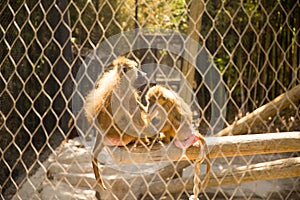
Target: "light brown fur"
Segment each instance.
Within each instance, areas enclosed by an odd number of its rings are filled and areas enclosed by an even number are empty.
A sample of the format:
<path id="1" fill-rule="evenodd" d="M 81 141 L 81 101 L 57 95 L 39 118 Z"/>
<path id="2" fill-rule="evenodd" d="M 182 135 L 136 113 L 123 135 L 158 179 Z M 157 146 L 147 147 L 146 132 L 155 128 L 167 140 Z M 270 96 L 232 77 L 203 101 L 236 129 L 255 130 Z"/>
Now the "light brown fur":
<path id="1" fill-rule="evenodd" d="M 179 127 L 182 122 L 186 122 L 192 125 L 192 113 L 189 107 L 183 99 L 176 93 L 172 91 L 161 85 L 157 85 L 150 88 L 146 95 L 146 100 L 148 104 L 148 112 L 154 105 L 160 105 L 165 111 L 167 115 L 167 119 L 163 119 L 165 122 L 160 132 L 164 133 L 165 137 L 163 141 L 168 143 L 175 137 Z M 180 135 L 177 136 L 180 137 Z"/>
<path id="2" fill-rule="evenodd" d="M 202 186 L 203 190 L 207 185 L 209 180 L 210 174 L 210 169 L 211 167 L 209 154 L 207 146 L 204 138 L 199 132 L 195 131 L 192 127 L 192 112 L 190 108 L 186 102 L 176 93 L 170 90 L 165 87 L 160 85 L 157 85 L 150 88 L 146 95 L 146 100 L 148 104 L 148 111 L 150 111 L 152 107 L 158 104 L 166 111 L 167 117 L 163 126 L 160 131 L 165 136 L 162 139 L 164 143 L 168 143 L 172 141 L 172 139 L 176 138 L 180 141 L 184 141 L 186 136 L 186 132 L 192 131 L 193 133 L 197 135 L 198 139 L 198 145 L 203 148 L 204 154 L 204 160 L 206 160 L 207 167 L 206 170 L 206 176 L 204 182 Z M 202 160 L 196 161 L 195 165 L 195 171 L 200 173 L 200 168 L 199 164 L 204 161 Z M 185 123 L 188 125 L 180 128 L 181 123 Z M 195 141 L 191 141 L 192 143 Z M 197 185 L 194 187 L 198 187 Z"/>
<path id="3" fill-rule="evenodd" d="M 113 61 L 104 74 L 101 75 L 97 81 L 95 89 L 91 90 L 86 97 L 86 100 L 84 105 L 86 118 L 92 124 L 96 123 L 96 125 L 101 129 L 101 134 L 97 133 L 95 144 L 93 150 L 92 161 L 95 177 L 99 185 L 104 189 L 106 189 L 100 174 L 97 157 L 103 147 L 103 140 L 110 139 L 117 142 L 110 145 L 120 146 L 124 146 L 132 142 L 135 142 L 138 138 L 134 136 L 124 133 L 118 126 L 113 118 L 112 113 L 111 100 L 113 90 L 119 86 L 120 80 L 123 75 L 122 72 L 123 69 L 132 69 L 137 67 L 137 63 L 123 57 L 120 57 Z M 192 131 L 192 113 L 185 101 L 174 92 L 160 85 L 150 87 L 145 96 L 147 104 L 146 106 L 141 105 L 138 94 L 136 91 L 132 97 L 133 102 L 129 103 L 134 107 L 139 108 L 137 112 L 134 113 L 132 122 L 144 127 L 150 127 L 158 107 L 159 106 L 161 110 L 158 113 L 164 112 L 166 115 L 161 128 L 157 133 L 158 134 L 148 139 L 156 140 L 160 132 L 164 136 L 160 138 L 164 143 L 169 143 L 174 139 L 184 144 L 186 140 L 188 142 L 187 147 L 193 144 L 194 140 L 189 141 L 187 137 L 192 134 L 196 134 L 202 146 L 206 145 L 204 138 L 201 134 Z M 209 157 L 207 157 L 207 166 L 208 172 L 210 167 L 209 162 Z M 118 114 L 122 119 L 122 113 Z M 185 126 L 181 126 L 183 122 Z"/>
<path id="4" fill-rule="evenodd" d="M 120 57 L 115 60 L 112 63 L 106 70 L 106 72 L 100 76 L 96 84 L 95 89 L 91 90 L 86 97 L 86 100 L 84 105 L 85 113 L 88 122 L 92 124 L 96 123 L 96 125 L 100 128 L 101 132 L 96 135 L 96 139 L 92 154 L 92 163 L 96 179 L 100 187 L 106 189 L 100 174 L 98 166 L 98 162 L 97 157 L 103 147 L 103 141 L 104 139 L 112 141 L 118 146 L 124 146 L 136 140 L 136 137 L 127 134 L 120 130 L 118 126 L 114 125 L 114 121 L 112 115 L 111 101 L 112 95 L 113 90 L 118 87 L 120 80 L 123 75 L 123 69 L 129 70 L 133 69 L 137 67 L 137 63 L 128 59 L 124 57 Z M 135 115 L 134 119 L 139 123 L 143 123 L 144 119 L 140 119 L 141 115 Z M 135 94 L 134 97 L 138 97 Z"/>

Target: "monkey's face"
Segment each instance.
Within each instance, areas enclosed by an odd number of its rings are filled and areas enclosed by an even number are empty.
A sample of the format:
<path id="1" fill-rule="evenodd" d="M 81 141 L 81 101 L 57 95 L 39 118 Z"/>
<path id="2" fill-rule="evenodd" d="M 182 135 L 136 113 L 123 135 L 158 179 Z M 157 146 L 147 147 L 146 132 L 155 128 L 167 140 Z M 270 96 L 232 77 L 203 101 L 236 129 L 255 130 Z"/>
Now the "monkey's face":
<path id="1" fill-rule="evenodd" d="M 174 132 L 174 144 L 179 148 L 187 148 L 189 147 L 199 140 L 199 138 L 195 131 L 195 130 L 192 125 L 192 120 L 190 115 L 191 114 L 184 111 L 187 109 L 177 104 L 174 104 L 168 112 L 168 119 L 167 117 L 168 122 L 172 128 Z"/>
<path id="2" fill-rule="evenodd" d="M 120 77 L 124 77 L 126 80 L 126 82 L 135 88 L 138 88 L 147 83 L 147 80 L 146 73 L 140 70 L 138 67 L 139 66 L 135 61 L 127 59 L 128 58 L 122 57 L 120 57 L 113 61 L 112 65 L 117 66 L 119 71 Z"/>
<path id="3" fill-rule="evenodd" d="M 120 57 L 119 57 L 112 62 L 112 65 L 115 66 L 119 66 L 119 67 L 131 69 L 138 66 L 138 65 L 135 61 L 128 59 L 123 56 L 122 56 Z"/>

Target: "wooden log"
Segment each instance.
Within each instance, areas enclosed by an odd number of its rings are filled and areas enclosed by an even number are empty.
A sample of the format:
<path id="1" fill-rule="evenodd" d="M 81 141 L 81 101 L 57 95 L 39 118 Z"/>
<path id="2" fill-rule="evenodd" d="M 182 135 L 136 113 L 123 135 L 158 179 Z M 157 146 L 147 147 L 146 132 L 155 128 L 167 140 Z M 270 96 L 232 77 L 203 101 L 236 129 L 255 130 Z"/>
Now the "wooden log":
<path id="1" fill-rule="evenodd" d="M 295 158 L 290 158 L 267 162 L 238 167 L 233 169 L 226 169 L 220 172 L 215 173 L 210 175 L 210 179 L 208 183 L 208 187 L 223 186 L 227 185 L 238 184 L 255 181 L 267 180 L 283 178 L 288 178 L 300 176 L 300 156 Z M 186 183 L 185 188 L 187 190 L 192 190 L 193 186 L 193 177 L 183 180 L 176 179 L 169 182 L 167 186 L 165 182 L 158 181 L 151 183 L 148 187 L 142 188 L 142 192 L 150 192 L 152 195 L 164 193 L 167 189 L 169 193 L 175 193 L 182 192 L 183 183 Z M 201 176 L 201 180 L 203 180 L 205 175 Z"/>
<path id="2" fill-rule="evenodd" d="M 285 132 L 281 133 L 258 134 L 237 136 L 213 137 L 208 137 L 206 140 L 209 150 L 211 158 L 234 156 L 277 153 L 300 151 L 300 132 Z M 163 147 L 159 144 L 155 144 L 151 149 L 147 149 L 144 147 L 112 147 L 108 149 L 112 158 L 116 164 L 122 164 L 147 163 L 163 161 L 195 160 L 198 156 L 201 149 L 198 147 L 192 146 L 185 150 L 179 149 L 173 144 Z"/>
<path id="3" fill-rule="evenodd" d="M 238 167 L 236 168 L 226 169 L 219 172 L 211 173 L 209 182 L 207 187 L 223 186 L 243 183 L 256 181 L 277 179 L 282 178 L 290 178 L 300 176 L 300 156 L 295 158 L 290 158 L 267 162 Z M 183 179 L 179 178 L 169 181 L 167 185 L 164 181 L 155 181 L 148 185 L 139 189 L 140 193 L 151 192 L 153 195 L 162 193 L 167 190 L 171 193 L 176 193 L 181 192 L 183 187 L 187 190 L 192 190 L 193 186 L 193 177 Z M 97 188 L 96 182 L 92 173 L 88 174 L 78 174 L 60 173 L 55 175 L 55 179 L 59 181 L 64 180 L 70 184 L 86 188 Z M 201 175 L 199 179 L 204 180 L 205 175 Z M 183 183 L 187 183 L 184 186 Z"/>
<path id="4" fill-rule="evenodd" d="M 252 135 L 219 137 L 207 138 L 207 142 L 210 149 L 212 157 L 234 156 L 243 155 L 266 153 L 300 151 L 300 132 L 293 132 L 291 133 L 277 133 Z M 229 169 L 211 174 L 211 178 L 208 186 L 211 187 L 221 185 L 226 185 L 259 180 L 266 180 L 275 178 L 279 178 L 299 176 L 299 158 L 295 159 L 293 158 L 240 167 L 233 169 Z M 196 158 L 200 149 L 195 147 L 188 148 L 185 152 L 186 156 L 183 151 L 171 145 L 163 151 L 168 153 L 166 155 L 160 154 L 161 144 L 156 144 L 153 148 L 159 149 L 150 157 L 141 154 L 149 151 L 143 147 L 135 148 L 132 147 L 133 155 L 125 149 L 130 147 L 119 148 L 113 147 L 107 150 L 114 151 L 111 155 L 114 159 L 118 159 L 123 164 L 143 163 L 161 161 L 192 159 Z M 53 162 L 46 172 L 57 182 L 65 181 L 70 184 L 80 187 L 97 189 L 97 185 L 90 164 L 87 163 L 79 169 L 75 169 L 78 164 L 82 165 L 82 162 L 71 162 L 73 163 L 65 162 L 57 164 Z M 184 185 L 188 190 L 192 188 L 193 184 L 192 178 L 184 180 L 180 179 L 171 180 L 167 187 L 165 183 L 155 181 L 147 188 L 140 185 L 139 191 L 151 191 L 152 194 L 159 191 L 168 189 L 172 193 L 175 191 L 181 191 L 183 186 L 183 180 L 188 185 Z M 85 150 L 80 148 L 78 150 L 72 148 L 72 151 L 80 153 L 81 159 L 85 157 L 89 157 L 89 151 L 82 152 Z M 106 181 L 116 181 L 117 177 L 111 178 Z M 61 157 L 64 151 L 58 154 L 57 157 Z M 143 160 L 145 157 L 153 160 Z M 121 154 L 115 153 L 121 150 Z M 124 180 L 120 176 L 120 181 Z M 60 161 L 57 158 L 53 160 Z M 290 167 L 294 164 L 295 167 Z M 80 159 L 78 156 L 76 159 Z M 148 175 L 152 177 L 154 175 Z"/>
<path id="5" fill-rule="evenodd" d="M 273 116 L 280 111 L 288 107 L 290 104 L 300 100 L 300 85 L 297 85 L 297 86 L 293 88 L 285 93 L 275 98 L 275 99 L 268 103 L 260 107 L 251 113 L 242 118 L 226 128 L 217 133 L 216 136 L 236 135 L 248 133 L 249 127 L 258 125 L 259 124 L 263 122 L 268 120 L 268 118 Z"/>

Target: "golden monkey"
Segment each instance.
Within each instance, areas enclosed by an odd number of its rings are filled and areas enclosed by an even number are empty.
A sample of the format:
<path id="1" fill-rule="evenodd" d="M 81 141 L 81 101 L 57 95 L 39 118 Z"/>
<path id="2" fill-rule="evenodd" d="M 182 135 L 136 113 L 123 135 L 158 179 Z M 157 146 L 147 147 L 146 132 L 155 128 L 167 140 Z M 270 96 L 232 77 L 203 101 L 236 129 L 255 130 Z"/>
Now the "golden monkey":
<path id="1" fill-rule="evenodd" d="M 157 112 L 160 116 L 160 120 L 163 120 L 163 124 L 160 129 L 160 133 L 164 136 L 162 137 L 163 142 L 168 143 L 174 140 L 174 144 L 179 148 L 187 148 L 192 145 L 196 144 L 204 147 L 205 159 L 207 163 L 205 182 L 204 180 L 203 188 L 205 188 L 209 180 L 210 164 L 210 160 L 206 143 L 204 137 L 192 127 L 192 112 L 190 108 L 186 102 L 176 93 L 174 91 L 170 90 L 165 87 L 160 85 L 157 85 L 150 88 L 147 93 L 145 98 L 147 102 L 147 108 L 149 116 L 153 115 L 153 112 Z M 152 118 L 151 125 L 155 124 Z"/>

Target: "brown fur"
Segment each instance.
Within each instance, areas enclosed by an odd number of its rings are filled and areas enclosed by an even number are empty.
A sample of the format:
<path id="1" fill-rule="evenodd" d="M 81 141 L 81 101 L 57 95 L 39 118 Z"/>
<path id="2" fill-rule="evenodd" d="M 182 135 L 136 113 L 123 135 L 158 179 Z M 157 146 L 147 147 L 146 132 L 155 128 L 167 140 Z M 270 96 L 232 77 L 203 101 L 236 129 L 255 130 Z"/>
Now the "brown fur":
<path id="1" fill-rule="evenodd" d="M 150 88 L 146 95 L 146 100 L 148 104 L 148 110 L 152 110 L 150 109 L 157 104 L 163 107 L 167 115 L 167 119 L 162 119 L 166 121 L 165 122 L 165 123 L 160 131 L 160 132 L 164 133 L 165 137 L 163 141 L 169 143 L 175 136 L 178 129 L 180 125 L 184 120 L 189 123 L 192 124 L 192 113 L 189 107 L 181 97 L 180 97 L 174 92 L 161 85 L 157 85 Z"/>
<path id="2" fill-rule="evenodd" d="M 181 140 L 185 139 L 183 138 L 180 137 L 183 135 L 182 131 L 192 131 L 194 129 L 189 130 L 185 129 L 179 129 L 181 123 L 186 123 L 190 125 L 185 127 L 192 127 L 192 112 L 190 108 L 186 102 L 176 93 L 160 85 L 157 85 L 150 88 L 146 95 L 146 100 L 148 104 L 148 110 L 151 110 L 151 107 L 155 106 L 155 104 L 159 104 L 166 111 L 167 117 L 163 126 L 160 132 L 162 132 L 164 136 L 162 139 L 164 143 L 169 143 L 175 137 Z M 210 174 L 210 169 L 211 167 L 209 154 L 207 146 L 204 138 L 199 132 L 193 131 L 198 136 L 198 145 L 204 148 L 204 154 L 207 166 L 206 171 L 206 176 L 202 188 L 206 188 L 209 180 Z M 196 166 L 196 170 L 198 167 L 200 171 L 199 166 Z M 194 164 L 199 164 L 199 161 Z M 204 161 L 202 160 L 200 163 Z"/>
<path id="3" fill-rule="evenodd" d="M 87 120 L 92 124 L 96 122 L 100 129 L 102 134 L 97 134 L 95 144 L 93 150 L 92 161 L 95 177 L 100 187 L 106 189 L 99 171 L 97 157 L 103 147 L 103 139 L 112 139 L 121 141 L 115 144 L 117 146 L 124 146 L 137 140 L 136 137 L 127 134 L 118 127 L 112 116 L 111 100 L 113 90 L 118 87 L 122 76 L 122 69 L 132 69 L 136 67 L 137 63 L 123 57 L 121 57 L 112 62 L 112 63 L 107 69 L 105 73 L 100 76 L 96 84 L 95 89 L 91 90 L 87 96 L 84 106 Z M 160 85 L 156 85 L 151 87 L 147 92 L 144 99 L 148 105 L 144 106 L 140 103 L 140 98 L 137 92 L 134 93 L 130 105 L 137 107 L 139 112 L 135 112 L 132 118 L 134 123 L 144 127 L 149 127 L 149 121 L 154 118 L 155 111 L 157 110 L 155 106 L 159 105 L 166 115 L 166 121 L 163 121 L 162 127 L 159 131 L 164 136 L 159 139 L 166 143 L 170 143 L 174 137 L 180 141 L 186 140 L 186 133 L 192 131 L 192 113 L 188 105 L 174 92 Z M 198 133 L 197 135 L 201 144 L 200 145 L 206 146 L 205 141 L 203 136 Z M 180 130 L 180 125 L 184 122 L 188 125 L 184 128 Z M 209 159 L 207 159 L 207 166 L 208 172 L 210 167 L 209 163 Z M 158 136 L 156 135 L 149 139 L 155 140 Z"/>
<path id="4" fill-rule="evenodd" d="M 110 138 L 115 138 L 119 137 L 125 145 L 135 140 L 136 138 L 127 134 L 123 133 L 117 126 L 110 126 L 114 123 L 112 115 L 111 100 L 113 91 L 118 85 L 122 76 L 122 72 L 121 71 L 125 68 L 129 70 L 135 68 L 137 65 L 137 63 L 128 59 L 124 57 L 120 57 L 113 61 L 111 66 L 108 67 L 109 70 L 102 75 L 101 76 L 96 84 L 96 88 L 89 93 L 86 98 L 85 105 L 84 105 L 86 113 L 86 117 L 91 124 L 95 119 L 101 130 L 105 133 L 105 137 Z M 141 124 L 142 119 L 135 119 Z"/>
<path id="5" fill-rule="evenodd" d="M 120 142 L 117 146 L 123 146 L 127 144 L 136 140 L 136 138 L 123 132 L 117 125 L 112 126 L 114 123 L 112 116 L 111 99 L 113 90 L 118 87 L 118 85 L 123 75 L 122 70 L 129 70 L 133 69 L 137 67 L 137 63 L 128 59 L 124 57 L 120 57 L 115 60 L 112 63 L 106 70 L 106 72 L 100 76 L 96 84 L 95 89 L 91 90 L 86 97 L 86 100 L 84 105 L 86 118 L 92 125 L 94 120 L 101 130 L 102 134 L 97 134 L 95 144 L 93 149 L 92 162 L 93 167 L 95 176 L 98 183 L 101 188 L 106 189 L 100 174 L 99 172 L 98 163 L 97 157 L 103 147 L 103 139 L 108 139 L 117 140 Z M 143 119 L 139 116 L 135 116 L 134 119 L 139 123 L 143 123 Z M 136 95 L 133 97 L 137 97 Z"/>

